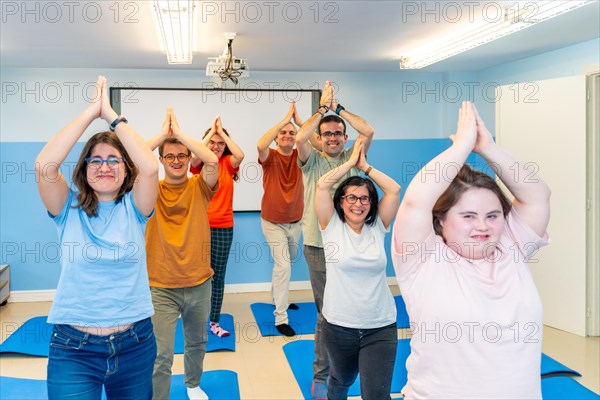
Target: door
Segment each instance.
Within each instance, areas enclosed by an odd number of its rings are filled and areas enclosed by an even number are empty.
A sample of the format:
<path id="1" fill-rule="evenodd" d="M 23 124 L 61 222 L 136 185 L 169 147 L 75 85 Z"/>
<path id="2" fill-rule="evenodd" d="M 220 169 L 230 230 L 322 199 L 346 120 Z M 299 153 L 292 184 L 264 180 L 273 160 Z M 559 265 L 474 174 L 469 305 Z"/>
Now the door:
<path id="1" fill-rule="evenodd" d="M 586 217 L 587 204 L 586 189 L 586 109 L 586 76 L 571 77 L 524 83 L 500 87 L 502 95 L 496 104 L 496 139 L 500 145 L 519 157 L 524 162 L 532 162 L 552 190 L 551 203 L 551 216 L 548 229 L 552 244 L 537 253 L 530 267 L 544 306 L 544 324 L 582 336 L 586 336 L 586 256 L 587 252 Z"/>

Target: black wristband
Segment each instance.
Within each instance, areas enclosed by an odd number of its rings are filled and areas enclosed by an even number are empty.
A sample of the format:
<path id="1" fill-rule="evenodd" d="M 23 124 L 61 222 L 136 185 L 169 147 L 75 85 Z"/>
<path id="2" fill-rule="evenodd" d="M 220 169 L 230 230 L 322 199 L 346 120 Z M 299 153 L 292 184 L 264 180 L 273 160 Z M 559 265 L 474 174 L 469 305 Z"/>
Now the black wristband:
<path id="1" fill-rule="evenodd" d="M 120 116 L 111 123 L 110 127 L 110 131 L 112 131 L 114 132 L 117 125 L 122 122 L 127 123 L 128 123 L 128 121 L 125 117 L 121 116 Z"/>
<path id="2" fill-rule="evenodd" d="M 329 111 L 329 107 L 327 105 L 323 104 L 319 106 L 319 109 L 324 108 L 325 110 L 325 112 L 323 114 L 328 112 Z"/>
<path id="3" fill-rule="evenodd" d="M 345 109 L 341 104 L 338 104 L 335 111 L 335 112 L 338 116 L 342 110 L 346 110 Z"/>

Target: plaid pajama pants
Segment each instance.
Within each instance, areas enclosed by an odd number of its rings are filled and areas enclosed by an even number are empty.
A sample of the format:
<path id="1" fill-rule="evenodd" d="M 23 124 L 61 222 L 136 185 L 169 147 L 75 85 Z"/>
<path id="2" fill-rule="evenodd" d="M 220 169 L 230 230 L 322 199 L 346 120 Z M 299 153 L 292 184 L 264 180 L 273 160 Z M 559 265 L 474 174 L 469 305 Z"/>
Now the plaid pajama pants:
<path id="1" fill-rule="evenodd" d="M 224 286 L 226 269 L 233 237 L 233 227 L 227 228 L 210 228 L 211 234 L 211 266 L 214 272 L 212 280 L 212 290 L 211 301 L 210 322 L 219 322 L 224 294 Z"/>

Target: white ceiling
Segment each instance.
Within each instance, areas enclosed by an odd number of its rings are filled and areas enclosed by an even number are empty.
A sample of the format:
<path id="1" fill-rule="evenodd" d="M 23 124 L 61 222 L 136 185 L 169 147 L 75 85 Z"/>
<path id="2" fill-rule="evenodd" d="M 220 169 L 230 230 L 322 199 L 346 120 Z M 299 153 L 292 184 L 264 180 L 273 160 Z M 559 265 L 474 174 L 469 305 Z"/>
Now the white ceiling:
<path id="1" fill-rule="evenodd" d="M 2 0 L 1 51 L 0 65 L 5 68 L 30 67 L 169 69 L 205 69 L 207 58 L 220 55 L 226 42 L 223 32 L 238 32 L 233 44 L 234 56 L 248 60 L 251 71 L 399 71 L 398 62 L 401 55 L 416 46 L 462 28 L 473 18 L 483 15 L 484 9 L 490 19 L 502 7 L 516 3 L 513 1 L 301 1 L 205 1 L 200 3 L 197 49 L 192 65 L 169 65 L 160 49 L 152 15 L 151 1 L 96 1 L 54 2 L 32 1 L 27 2 Z M 600 3 L 596 2 L 548 21 L 428 67 L 424 71 L 473 71 L 541 53 L 600 36 Z M 462 18 L 457 18 L 457 5 L 461 6 Z"/>

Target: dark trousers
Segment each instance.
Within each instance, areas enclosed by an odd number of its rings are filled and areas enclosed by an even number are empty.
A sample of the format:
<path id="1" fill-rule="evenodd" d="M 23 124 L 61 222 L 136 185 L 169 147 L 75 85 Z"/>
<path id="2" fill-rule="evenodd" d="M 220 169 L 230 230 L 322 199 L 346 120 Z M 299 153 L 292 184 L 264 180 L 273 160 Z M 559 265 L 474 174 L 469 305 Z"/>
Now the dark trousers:
<path id="1" fill-rule="evenodd" d="M 328 389 L 328 400 L 347 399 L 349 387 L 353 384 L 360 371 L 361 396 L 363 400 L 379 400 L 390 399 L 391 384 L 397 349 L 397 330 L 396 323 L 383 327 L 371 329 L 354 329 L 331 324 L 324 320 L 322 338 L 329 357 L 330 375 Z"/>

